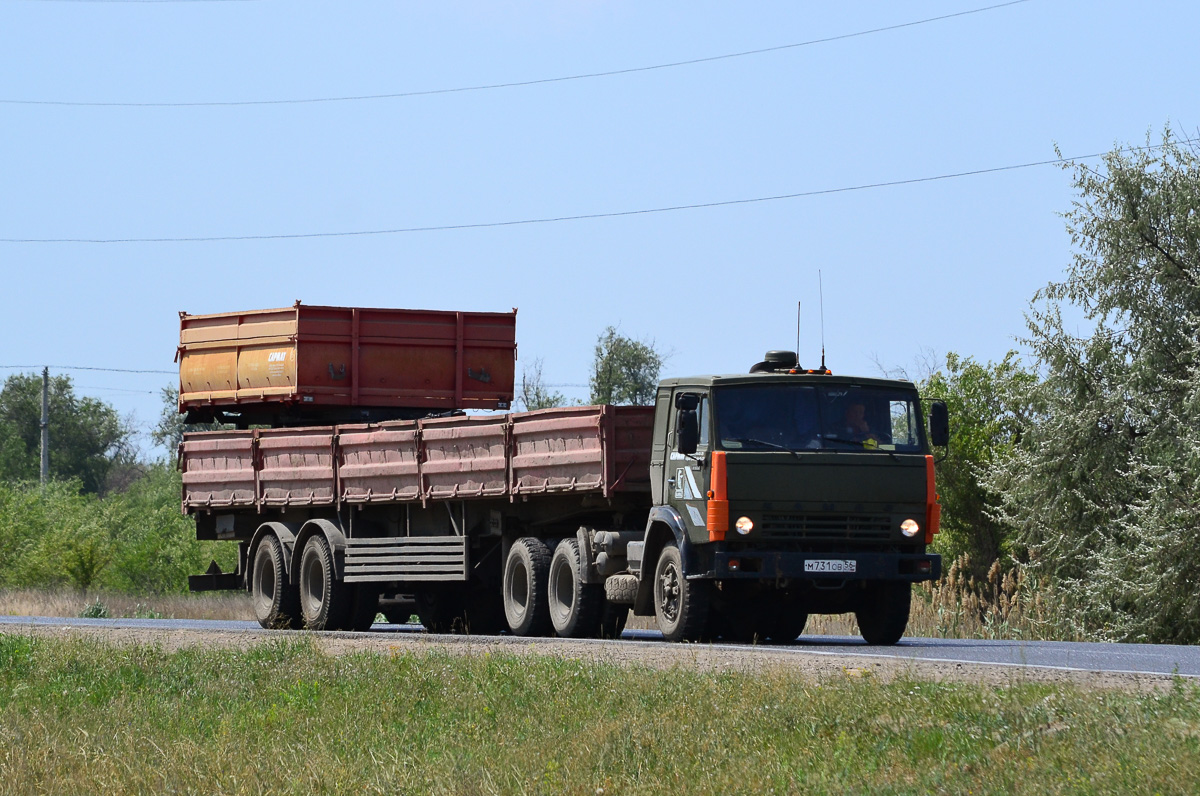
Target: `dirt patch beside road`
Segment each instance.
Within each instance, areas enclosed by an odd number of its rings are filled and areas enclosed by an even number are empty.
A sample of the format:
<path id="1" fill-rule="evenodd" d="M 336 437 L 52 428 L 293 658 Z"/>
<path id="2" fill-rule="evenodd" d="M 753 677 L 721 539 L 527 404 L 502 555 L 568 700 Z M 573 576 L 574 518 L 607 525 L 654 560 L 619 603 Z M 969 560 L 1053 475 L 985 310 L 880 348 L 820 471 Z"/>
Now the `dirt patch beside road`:
<path id="1" fill-rule="evenodd" d="M 1071 684 L 1088 689 L 1114 689 L 1139 692 L 1169 690 L 1174 678 L 1164 675 L 1070 671 L 1046 668 L 884 658 L 859 654 L 831 655 L 805 651 L 801 648 L 743 647 L 696 644 L 669 644 L 658 642 L 576 640 L 552 638 L 527 639 L 511 637 L 430 635 L 407 632 L 342 633 L 88 627 L 37 625 L 13 625 L 0 629 L 2 633 L 63 638 L 88 638 L 100 643 L 158 646 L 168 651 L 197 646 L 245 649 L 283 639 L 307 639 L 330 656 L 369 652 L 390 655 L 436 651 L 460 655 L 506 654 L 550 656 L 623 666 L 642 666 L 658 669 L 681 667 L 689 670 L 754 672 L 787 671 L 817 681 L 830 678 L 872 678 L 887 682 L 902 679 L 1008 686 L 1019 683 Z"/>

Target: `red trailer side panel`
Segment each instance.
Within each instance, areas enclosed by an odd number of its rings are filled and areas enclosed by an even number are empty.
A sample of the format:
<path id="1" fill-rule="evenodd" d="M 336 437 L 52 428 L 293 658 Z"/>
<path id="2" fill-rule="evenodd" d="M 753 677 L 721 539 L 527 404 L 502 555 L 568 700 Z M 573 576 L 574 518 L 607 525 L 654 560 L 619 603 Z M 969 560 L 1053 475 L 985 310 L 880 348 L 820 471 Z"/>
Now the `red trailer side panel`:
<path id="1" fill-rule="evenodd" d="M 371 503 L 410 502 L 420 500 L 422 494 L 417 442 L 418 428 L 416 422 L 388 423 L 375 426 L 340 426 L 339 435 L 341 500 L 348 503 Z"/>
<path id="2" fill-rule="evenodd" d="M 649 457 L 653 407 L 588 406 L 491 416 L 475 416 L 390 422 L 381 424 L 192 433 L 185 436 L 182 453 L 185 510 L 192 511 L 218 507 L 246 508 L 403 502 L 494 497 L 517 497 L 547 493 L 580 493 L 649 492 Z"/>
<path id="3" fill-rule="evenodd" d="M 443 499 L 506 495 L 508 486 L 508 467 L 506 454 L 507 422 L 497 422 L 492 417 L 460 417 L 420 421 L 422 430 L 422 471 L 424 482 L 424 496 L 428 499 Z"/>
<path id="4" fill-rule="evenodd" d="M 260 503 L 264 506 L 327 505 L 334 502 L 333 428 L 329 427 L 262 430 L 258 432 Z"/>
<path id="5" fill-rule="evenodd" d="M 257 497 L 257 476 L 254 466 L 254 441 L 250 432 L 233 432 L 217 431 L 185 435 L 181 460 L 184 507 L 192 508 L 255 506 Z"/>

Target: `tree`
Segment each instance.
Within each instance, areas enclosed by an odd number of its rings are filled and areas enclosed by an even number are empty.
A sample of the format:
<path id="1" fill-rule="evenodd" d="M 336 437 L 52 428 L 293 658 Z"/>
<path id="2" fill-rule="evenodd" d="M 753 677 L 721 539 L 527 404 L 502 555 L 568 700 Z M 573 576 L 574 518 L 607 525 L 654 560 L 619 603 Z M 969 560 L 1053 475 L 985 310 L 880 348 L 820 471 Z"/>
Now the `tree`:
<path id="1" fill-rule="evenodd" d="M 111 405 L 95 399 L 78 397 L 74 393 L 70 376 L 53 376 L 49 383 L 50 471 L 53 477 L 63 479 L 78 478 L 85 492 L 98 493 L 105 491 L 110 472 L 136 458 L 131 442 L 133 432 L 128 422 L 122 420 Z M 0 394 L 0 477 L 9 480 L 38 480 L 40 471 L 40 427 L 42 378 L 34 374 L 14 374 L 7 379 Z"/>
<path id="2" fill-rule="evenodd" d="M 998 363 L 983 363 L 951 353 L 946 356 L 945 367 L 926 378 L 920 390 L 925 397 L 945 400 L 951 417 L 951 439 L 945 457 L 937 467 L 937 487 L 943 509 L 940 535 L 934 539 L 937 549 L 951 561 L 968 554 L 971 562 L 971 575 L 983 579 L 993 562 L 1007 557 L 1013 551 L 1009 526 L 996 518 L 1001 498 L 984 484 L 990 468 L 1004 465 L 1036 417 L 1036 374 L 1025 368 L 1013 350 Z"/>
<path id="3" fill-rule="evenodd" d="M 991 471 L 987 486 L 1003 497 L 1002 514 L 1028 548 L 1033 565 L 1050 575 L 1078 605 L 1080 629 L 1099 637 L 1194 644 L 1200 637 L 1200 477 L 1200 159 L 1195 150 L 1181 147 L 1167 128 L 1160 145 L 1108 153 L 1101 168 L 1070 164 L 1079 198 L 1065 217 L 1076 250 L 1065 278 L 1039 291 L 1028 319 L 1031 348 L 1045 377 L 1038 388 L 1041 414 L 1009 459 Z M 1085 334 L 1070 333 L 1062 317 L 1066 306 L 1080 308 L 1092 325 Z"/>
<path id="4" fill-rule="evenodd" d="M 517 399 L 519 405 L 524 411 L 558 407 L 565 405 L 566 399 L 560 392 L 551 392 L 543 382 L 542 367 L 542 361 L 540 358 L 532 361 L 529 366 L 525 367 L 522 373 L 520 394 Z"/>
<path id="5" fill-rule="evenodd" d="M 218 430 L 232 426 L 217 423 L 185 424 L 185 415 L 178 412 L 178 386 L 171 385 L 161 388 L 162 406 L 158 422 L 151 430 L 151 438 L 155 445 L 166 448 L 174 462 L 185 432 Z"/>
<path id="6" fill-rule="evenodd" d="M 655 348 L 653 342 L 638 341 L 618 334 L 616 328 L 609 326 L 599 337 L 596 344 L 593 374 L 590 379 L 591 404 L 618 404 L 647 405 L 653 403 L 656 392 L 659 374 L 666 359 Z"/>

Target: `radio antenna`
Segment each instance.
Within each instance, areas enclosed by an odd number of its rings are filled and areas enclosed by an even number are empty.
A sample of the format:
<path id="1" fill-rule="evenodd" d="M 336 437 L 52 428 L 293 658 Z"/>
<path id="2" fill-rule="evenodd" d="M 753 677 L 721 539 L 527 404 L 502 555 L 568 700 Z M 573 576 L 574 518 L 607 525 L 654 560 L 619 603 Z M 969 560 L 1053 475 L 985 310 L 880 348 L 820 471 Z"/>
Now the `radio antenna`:
<path id="1" fill-rule="evenodd" d="M 821 369 L 824 373 L 827 370 L 825 362 L 824 318 L 823 313 L 823 280 L 821 270 L 818 270 L 819 282 L 820 320 L 821 330 Z"/>
<path id="2" fill-rule="evenodd" d="M 797 301 L 797 320 L 796 347 L 797 357 L 800 350 L 801 320 L 801 311 L 802 301 Z"/>

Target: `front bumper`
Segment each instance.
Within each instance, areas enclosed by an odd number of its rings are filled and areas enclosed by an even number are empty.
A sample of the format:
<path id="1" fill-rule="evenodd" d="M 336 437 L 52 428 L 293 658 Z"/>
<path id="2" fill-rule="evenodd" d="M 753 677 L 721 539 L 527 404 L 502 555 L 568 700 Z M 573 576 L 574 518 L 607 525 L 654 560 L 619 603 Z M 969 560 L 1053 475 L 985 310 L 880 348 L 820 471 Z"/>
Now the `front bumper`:
<path id="1" fill-rule="evenodd" d="M 714 579 L 805 580 L 838 581 L 886 580 L 916 582 L 935 580 L 941 576 L 941 556 L 937 554 L 872 553 L 812 553 L 753 551 L 715 552 L 711 570 L 693 577 Z"/>

